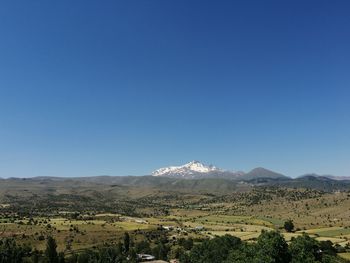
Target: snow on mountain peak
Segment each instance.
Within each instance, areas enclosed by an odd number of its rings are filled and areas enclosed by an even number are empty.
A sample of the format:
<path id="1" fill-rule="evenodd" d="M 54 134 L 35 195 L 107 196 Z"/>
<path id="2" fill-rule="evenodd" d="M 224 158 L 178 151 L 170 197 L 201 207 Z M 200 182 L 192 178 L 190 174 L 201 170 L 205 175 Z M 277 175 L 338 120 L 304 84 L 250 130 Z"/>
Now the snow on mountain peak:
<path id="1" fill-rule="evenodd" d="M 182 167 L 186 167 L 190 169 L 191 170 L 198 172 L 208 172 L 213 170 L 217 170 L 217 168 L 213 166 L 207 166 L 198 161 L 193 161 L 191 162 L 186 164 Z"/>
<path id="2" fill-rule="evenodd" d="M 237 180 L 251 180 L 261 178 L 283 179 L 286 178 L 284 175 L 268 170 L 264 168 L 256 168 L 251 171 L 247 173 L 240 171 L 235 171 L 223 170 L 212 165 L 207 165 L 195 160 L 181 166 L 171 166 L 162 168 L 155 170 L 152 174 L 153 176 L 164 177 L 168 177 L 190 179 L 216 178 L 223 178 Z"/>
<path id="3" fill-rule="evenodd" d="M 157 170 L 152 173 L 153 176 L 168 176 L 187 177 L 192 177 L 197 174 L 204 174 L 214 172 L 223 172 L 223 170 L 211 165 L 207 166 L 200 162 L 195 160 L 181 166 L 172 166 L 161 168 Z"/>

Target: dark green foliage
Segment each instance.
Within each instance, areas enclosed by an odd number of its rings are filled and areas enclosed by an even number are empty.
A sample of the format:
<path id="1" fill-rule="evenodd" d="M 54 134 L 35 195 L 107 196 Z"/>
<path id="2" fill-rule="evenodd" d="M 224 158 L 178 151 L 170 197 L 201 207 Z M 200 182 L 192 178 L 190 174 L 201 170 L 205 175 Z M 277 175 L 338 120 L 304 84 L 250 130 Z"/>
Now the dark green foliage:
<path id="1" fill-rule="evenodd" d="M 205 240 L 205 241 L 198 245 L 194 246 L 190 253 L 189 257 L 191 262 L 206 263 L 219 262 L 223 262 L 228 257 L 229 253 L 232 249 L 237 249 L 241 244 L 241 239 L 228 235 L 226 235 L 222 237 L 217 237 L 213 239 L 209 240 Z"/>
<path id="2" fill-rule="evenodd" d="M 162 242 L 159 242 L 156 247 L 155 246 L 152 250 L 152 254 L 157 258 L 163 260 L 167 260 L 169 249 L 169 247 Z"/>
<path id="3" fill-rule="evenodd" d="M 319 242 L 305 234 L 291 240 L 289 247 L 283 237 L 279 232 L 271 231 L 263 231 L 254 244 L 252 243 L 243 242 L 238 238 L 228 235 L 211 239 L 201 240 L 196 240 L 195 246 L 192 239 L 179 239 L 177 243 L 169 241 L 163 236 L 156 240 L 152 245 L 145 240 L 135 244 L 130 242 L 128 248 L 128 253 L 126 253 L 125 245 L 119 243 L 116 245 L 106 245 L 97 248 L 85 250 L 67 257 L 63 252 L 57 253 L 57 247 L 55 239 L 48 237 L 45 253 L 39 252 L 23 246 L 18 246 L 13 239 L 6 239 L 0 240 L 0 263 L 127 263 L 138 263 L 138 258 L 137 253 L 148 253 L 154 255 L 157 259 L 168 260 L 175 257 L 182 263 L 281 263 L 331 263 L 342 262 L 337 256 L 337 250 L 330 241 L 325 241 Z M 124 244 L 131 240 L 130 235 L 124 235 Z"/>
<path id="4" fill-rule="evenodd" d="M 290 261 L 290 255 L 288 251 L 288 246 L 284 238 L 280 233 L 273 231 L 268 232 L 264 230 L 259 237 L 257 241 L 256 246 L 257 256 L 264 259 L 265 263 L 271 262 L 272 263 L 284 263 Z"/>
<path id="5" fill-rule="evenodd" d="M 130 248 L 130 236 L 126 231 L 124 234 L 124 248 L 126 253 L 128 253 Z"/>
<path id="6" fill-rule="evenodd" d="M 179 259 L 183 258 L 184 255 L 186 255 L 186 251 L 181 247 L 177 247 L 173 252 L 173 258 Z"/>
<path id="7" fill-rule="evenodd" d="M 121 263 L 125 257 L 119 253 L 117 248 L 113 247 L 108 247 L 106 248 L 102 248 L 99 253 L 99 255 L 98 257 L 100 261 L 98 262 L 109 263 Z"/>
<path id="8" fill-rule="evenodd" d="M 328 240 L 329 241 L 320 241 L 319 246 L 320 244 L 320 248 L 322 252 L 322 253 L 327 254 L 332 256 L 336 256 L 337 252 L 336 248 L 334 247 L 332 242 Z"/>
<path id="9" fill-rule="evenodd" d="M 212 262 L 221 263 L 281 263 L 330 263 L 341 262 L 336 256 L 336 252 L 331 242 L 319 242 L 309 236 L 305 235 L 292 239 L 291 243 L 289 246 L 281 234 L 277 232 L 273 231 L 268 232 L 264 230 L 255 243 L 244 243 L 237 239 L 230 236 L 217 237 L 211 240 L 207 240 L 197 245 L 195 245 L 188 255 L 184 254 L 179 257 L 181 263 L 207 263 Z"/>
<path id="10" fill-rule="evenodd" d="M 119 241 L 117 245 L 117 248 L 118 254 L 122 254 L 123 252 L 123 244 Z"/>
<path id="11" fill-rule="evenodd" d="M 243 263 L 247 262 L 254 263 L 286 263 L 290 262 L 291 257 L 288 251 L 288 246 L 286 242 L 281 234 L 273 231 L 269 232 L 264 231 L 259 237 L 255 244 L 250 244 L 244 243 L 236 249 L 230 251 L 230 253 L 225 263 L 235 262 L 238 263 Z"/>
<path id="12" fill-rule="evenodd" d="M 78 257 L 78 258 L 77 262 L 80 263 L 89 263 L 90 259 L 90 256 L 88 252 L 87 252 L 80 254 Z"/>
<path id="13" fill-rule="evenodd" d="M 45 253 L 47 260 L 48 263 L 58 263 L 58 261 L 57 246 L 55 239 L 53 237 L 49 236 L 47 239 L 47 241 Z"/>
<path id="14" fill-rule="evenodd" d="M 137 263 L 138 261 L 138 257 L 136 252 L 134 248 L 131 248 L 129 252 L 129 256 L 128 258 L 129 262 L 133 263 Z"/>
<path id="15" fill-rule="evenodd" d="M 65 259 L 63 251 L 62 253 L 61 251 L 58 255 L 58 263 L 65 263 Z"/>
<path id="16" fill-rule="evenodd" d="M 38 263 L 39 261 L 39 252 L 36 250 L 35 249 L 32 253 L 31 258 L 32 263 Z M 63 263 L 61 262 L 60 262 L 58 263 Z"/>
<path id="17" fill-rule="evenodd" d="M 256 250 L 255 245 L 250 244 L 246 244 L 244 243 L 236 249 L 231 250 L 227 258 L 224 262 L 227 263 L 235 262 L 236 263 L 245 263 L 249 260 L 250 263 L 255 263 L 256 255 Z"/>
<path id="18" fill-rule="evenodd" d="M 192 238 L 184 239 L 186 238 L 181 238 L 178 240 L 178 244 L 184 248 L 186 250 L 191 250 L 193 246 L 193 240 Z"/>
<path id="19" fill-rule="evenodd" d="M 77 263 L 78 258 L 79 257 L 75 254 L 71 255 L 66 261 L 68 263 Z"/>
<path id="20" fill-rule="evenodd" d="M 122 255 L 119 251 L 117 247 L 111 246 L 107 246 L 109 247 L 103 247 L 96 250 L 87 250 L 79 254 L 79 255 L 69 259 L 68 262 L 71 263 L 120 263 L 125 262 L 126 258 L 126 256 Z M 130 261 L 128 262 L 132 262 L 134 261 Z"/>
<path id="21" fill-rule="evenodd" d="M 284 224 L 284 229 L 288 232 L 292 232 L 294 229 L 294 224 L 292 220 L 287 220 Z"/>
<path id="22" fill-rule="evenodd" d="M 23 262 L 23 258 L 29 254 L 30 250 L 30 248 L 21 247 L 17 245 L 15 241 L 12 239 L 4 239 L 0 241 L 0 263 L 21 263 Z"/>
<path id="23" fill-rule="evenodd" d="M 151 250 L 149 242 L 148 242 L 144 240 L 140 242 L 136 244 L 136 245 L 135 249 L 137 253 L 141 253 L 150 254 L 151 252 Z"/>
<path id="24" fill-rule="evenodd" d="M 322 257 L 322 255 L 319 244 L 316 240 L 305 234 L 304 235 L 296 238 L 293 238 L 289 247 L 289 250 L 293 257 L 291 262 L 294 263 L 305 262 L 305 263 L 321 261 Z"/>

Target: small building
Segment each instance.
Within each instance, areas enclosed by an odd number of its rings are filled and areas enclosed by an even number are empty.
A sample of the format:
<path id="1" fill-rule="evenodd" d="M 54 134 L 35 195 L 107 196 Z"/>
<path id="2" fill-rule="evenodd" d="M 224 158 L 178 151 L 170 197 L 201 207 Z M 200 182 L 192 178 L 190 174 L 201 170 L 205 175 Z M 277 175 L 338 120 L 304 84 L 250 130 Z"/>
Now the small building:
<path id="1" fill-rule="evenodd" d="M 150 261 L 155 260 L 155 256 L 147 254 L 137 254 L 139 260 L 144 261 Z"/>
<path id="2" fill-rule="evenodd" d="M 162 226 L 163 229 L 168 230 L 169 230 L 169 231 L 174 229 L 174 227 L 172 226 Z"/>

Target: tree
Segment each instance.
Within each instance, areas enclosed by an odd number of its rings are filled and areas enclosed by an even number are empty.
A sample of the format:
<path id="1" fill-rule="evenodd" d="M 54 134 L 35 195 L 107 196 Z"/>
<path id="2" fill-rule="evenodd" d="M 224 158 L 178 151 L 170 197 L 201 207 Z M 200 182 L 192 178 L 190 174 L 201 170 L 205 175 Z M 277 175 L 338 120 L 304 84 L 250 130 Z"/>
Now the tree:
<path id="1" fill-rule="evenodd" d="M 293 221 L 289 219 L 290 220 L 287 220 L 284 224 L 284 229 L 288 232 L 292 232 L 294 229 L 294 225 Z"/>
<path id="2" fill-rule="evenodd" d="M 48 263 L 58 263 L 58 261 L 57 246 L 55 239 L 53 237 L 49 236 L 47 239 L 46 250 L 45 249 L 45 254 L 47 258 Z"/>
<path id="3" fill-rule="evenodd" d="M 130 248 L 130 237 L 128 233 L 126 231 L 124 234 L 124 248 L 126 253 L 128 253 Z"/>
<path id="4" fill-rule="evenodd" d="M 61 251 L 58 255 L 58 263 L 65 263 L 65 259 L 63 251 L 62 253 Z"/>
<path id="5" fill-rule="evenodd" d="M 16 263 L 22 263 L 24 257 L 28 256 L 29 252 L 30 252 L 31 248 L 27 247 L 19 246 L 16 244 L 15 240 L 11 239 L 2 239 L 4 240 L 0 240 L 0 262 L 3 263 L 9 263 L 7 262 Z"/>
<path id="6" fill-rule="evenodd" d="M 36 250 L 35 249 L 32 253 L 31 259 L 32 263 L 38 263 L 39 261 L 39 252 Z"/>
<path id="7" fill-rule="evenodd" d="M 73 253 L 68 259 L 67 257 L 67 263 L 77 263 L 78 257 L 79 256 Z"/>
<path id="8" fill-rule="evenodd" d="M 169 257 L 173 259 L 179 259 L 183 256 L 182 255 L 186 253 L 183 247 L 176 247 L 178 246 L 174 247 L 175 246 L 171 247 L 170 251 L 169 252 Z"/>
<path id="9" fill-rule="evenodd" d="M 178 242 L 180 246 L 181 246 L 186 250 L 191 250 L 193 246 L 193 239 L 191 238 L 186 239 L 184 238 L 180 238 Z"/>
<path id="10" fill-rule="evenodd" d="M 89 255 L 86 251 L 86 253 L 83 253 L 78 256 L 78 258 L 77 262 L 80 263 L 89 263 Z"/>
<path id="11" fill-rule="evenodd" d="M 203 241 L 201 244 L 195 246 L 191 249 L 189 257 L 191 262 L 196 263 L 203 263 L 222 262 L 227 259 L 229 254 L 232 249 L 236 249 L 241 246 L 241 241 L 239 238 L 227 235 L 220 237 L 216 237 L 212 239 Z"/>
<path id="12" fill-rule="evenodd" d="M 163 260 L 167 260 L 167 256 L 169 251 L 169 247 L 165 245 L 161 242 L 159 242 L 157 246 L 153 248 L 152 252 L 156 258 Z"/>
<path id="13" fill-rule="evenodd" d="M 263 231 L 259 237 L 258 237 L 256 245 L 257 249 L 256 254 L 262 259 L 261 262 L 269 263 L 267 262 L 276 263 L 284 263 L 289 262 L 291 257 L 288 250 L 288 245 L 285 240 L 283 236 L 278 232 L 274 231 Z"/>
<path id="14" fill-rule="evenodd" d="M 236 249 L 231 250 L 227 258 L 224 262 L 227 263 L 233 263 L 231 262 L 240 263 L 247 263 L 245 262 L 255 263 L 256 249 L 256 244 L 248 244 L 244 243 Z M 263 262 L 265 261 L 260 261 Z"/>
<path id="15" fill-rule="evenodd" d="M 117 253 L 121 255 L 122 253 L 123 255 L 123 246 L 122 242 L 119 241 L 117 245 Z"/>
<path id="16" fill-rule="evenodd" d="M 302 262 L 309 263 L 319 261 L 321 261 L 321 257 L 319 244 L 316 240 L 305 234 L 303 234 L 303 235 L 296 238 L 292 238 L 291 242 L 289 246 L 289 250 L 291 254 L 293 257 L 291 262 L 293 263 L 297 263 Z"/>
<path id="17" fill-rule="evenodd" d="M 137 253 L 141 253 L 150 254 L 151 252 L 150 244 L 145 240 L 142 241 L 138 243 L 136 243 L 136 251 Z"/>
<path id="18" fill-rule="evenodd" d="M 131 248 L 129 254 L 129 262 L 133 263 L 137 263 L 138 261 L 138 257 L 136 252 L 134 248 Z"/>
<path id="19" fill-rule="evenodd" d="M 319 242 L 321 251 L 323 252 L 321 253 L 327 254 L 332 256 L 336 256 L 337 252 L 336 248 L 334 247 L 332 242 L 328 240 L 326 241 L 321 241 Z"/>

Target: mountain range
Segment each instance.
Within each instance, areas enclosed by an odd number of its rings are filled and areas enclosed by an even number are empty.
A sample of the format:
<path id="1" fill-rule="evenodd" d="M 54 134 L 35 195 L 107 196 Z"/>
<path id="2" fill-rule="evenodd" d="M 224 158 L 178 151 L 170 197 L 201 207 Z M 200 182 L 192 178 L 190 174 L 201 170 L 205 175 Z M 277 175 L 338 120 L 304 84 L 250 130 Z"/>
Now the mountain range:
<path id="1" fill-rule="evenodd" d="M 255 187 L 270 187 L 297 188 L 304 188 L 315 189 L 329 192 L 350 189 L 350 179 L 346 177 L 323 176 L 315 174 L 308 174 L 295 178 L 291 178 L 279 173 L 260 167 L 254 169 L 248 172 L 234 171 L 230 171 L 218 168 L 212 165 L 206 165 L 198 161 L 193 161 L 181 166 L 171 166 L 155 170 L 152 175 L 138 176 L 111 176 L 73 177 L 68 178 L 60 177 L 48 177 L 16 178 L 0 179 L 0 201 L 10 195 L 26 196 L 30 193 L 38 195 L 56 193 L 65 194 L 80 193 L 84 195 L 99 195 L 103 193 L 110 197 L 113 193 L 118 196 L 123 195 L 127 199 L 131 192 L 136 195 L 139 193 L 156 193 L 160 192 L 167 193 L 173 192 L 184 193 L 207 193 L 224 194 L 236 192 L 246 191 Z"/>
<path id="2" fill-rule="evenodd" d="M 191 161 L 191 162 L 178 166 L 171 166 L 165 167 L 155 170 L 152 174 L 152 176 L 159 177 L 164 177 L 180 179 L 201 179 L 208 178 L 227 179 L 239 181 L 251 181 L 262 182 L 266 179 L 282 181 L 285 180 L 289 181 L 290 180 L 307 180 L 311 178 L 318 179 L 322 181 L 327 181 L 328 179 L 336 181 L 350 181 L 350 177 L 345 176 L 321 175 L 313 173 L 302 175 L 296 178 L 292 179 L 292 178 L 277 172 L 261 167 L 255 168 L 248 172 L 238 171 L 225 170 L 212 165 L 206 165 L 198 161 Z"/>
<path id="3" fill-rule="evenodd" d="M 206 165 L 197 161 L 193 161 L 181 166 L 172 166 L 158 169 L 150 175 L 140 176 L 111 176 L 73 177 L 68 178 L 58 177 L 9 178 L 7 179 L 0 179 L 0 201 L 5 202 L 10 196 L 28 198 L 32 196 L 49 196 L 53 194 L 65 196 L 79 196 L 79 198 L 94 198 L 104 196 L 107 198 L 118 199 L 123 198 L 128 199 L 131 195 L 140 197 L 151 193 L 155 195 L 161 193 L 166 195 L 171 193 L 182 194 L 192 194 L 196 193 L 205 194 L 223 195 L 238 192 L 244 192 L 257 187 L 292 188 L 305 188 L 319 190 L 327 192 L 340 191 L 348 191 L 350 188 L 350 180 L 347 178 L 340 178 L 329 176 L 322 176 L 315 174 L 309 174 L 295 178 L 291 178 L 279 173 L 260 167 L 247 172 L 233 171 L 229 171 L 218 168 L 212 165 Z"/>
<path id="4" fill-rule="evenodd" d="M 186 164 L 179 166 L 171 166 L 162 168 L 155 170 L 152 174 L 153 176 L 162 177 L 167 177 L 189 179 L 215 178 L 223 178 L 235 180 L 251 180 L 259 178 L 284 179 L 288 179 L 288 177 L 282 174 L 260 167 L 254 169 L 247 173 L 240 171 L 234 171 L 224 170 L 219 168 L 212 165 L 206 165 L 198 161 L 193 161 Z"/>

